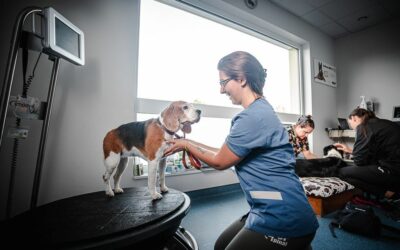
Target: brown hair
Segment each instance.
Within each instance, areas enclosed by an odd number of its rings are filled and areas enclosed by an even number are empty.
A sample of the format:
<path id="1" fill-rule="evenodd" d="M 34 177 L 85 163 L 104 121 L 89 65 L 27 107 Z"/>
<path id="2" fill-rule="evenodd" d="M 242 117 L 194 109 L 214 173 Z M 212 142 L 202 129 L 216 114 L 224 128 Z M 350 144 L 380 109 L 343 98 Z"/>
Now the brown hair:
<path id="1" fill-rule="evenodd" d="M 238 80 L 241 79 L 246 80 L 247 83 L 252 91 L 261 96 L 263 96 L 263 90 L 265 83 L 265 79 L 267 75 L 265 70 L 260 63 L 254 56 L 247 52 L 241 51 L 237 51 L 229 54 L 220 59 L 217 68 L 224 73 L 230 78 Z"/>
<path id="2" fill-rule="evenodd" d="M 298 120 L 295 125 L 296 126 L 300 126 L 302 128 L 309 126 L 314 129 L 315 127 L 314 121 L 312 120 L 312 116 L 310 115 L 302 115 L 302 116 L 298 118 Z"/>
<path id="3" fill-rule="evenodd" d="M 373 112 L 363 108 L 356 108 L 349 114 L 348 118 L 350 119 L 354 116 L 355 116 L 359 117 L 362 121 L 360 125 L 361 125 L 362 132 L 366 137 L 366 128 L 365 126 L 370 119 L 375 118 L 376 118 L 375 114 Z"/>

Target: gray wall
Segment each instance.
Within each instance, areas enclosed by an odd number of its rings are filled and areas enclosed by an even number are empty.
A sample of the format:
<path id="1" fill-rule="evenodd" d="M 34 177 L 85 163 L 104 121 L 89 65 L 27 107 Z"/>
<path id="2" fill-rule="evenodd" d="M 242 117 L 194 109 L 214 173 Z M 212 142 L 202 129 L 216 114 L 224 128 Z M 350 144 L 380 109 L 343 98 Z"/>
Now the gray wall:
<path id="1" fill-rule="evenodd" d="M 84 31 L 86 41 L 86 66 L 79 67 L 62 60 L 53 105 L 53 113 L 51 118 L 39 196 L 39 205 L 63 198 L 90 192 L 103 190 L 101 177 L 103 173 L 102 150 L 102 140 L 106 131 L 119 125 L 133 120 L 133 106 L 135 102 L 137 74 L 136 70 L 138 39 L 138 1 L 130 0 L 110 1 L 106 0 L 34 1 L 7 1 L 1 18 L 0 63 L 0 80 L 4 80 L 4 72 L 13 23 L 17 14 L 23 7 L 32 5 L 43 6 L 52 6 Z M 334 123 L 336 112 L 336 89 L 312 82 L 311 61 L 315 57 L 335 66 L 332 40 L 296 17 L 280 9 L 266 1 L 259 1 L 259 7 L 253 11 L 246 8 L 242 0 L 233 1 L 197 1 L 211 8 L 216 2 L 220 8 L 216 11 L 233 13 L 269 30 L 276 35 L 289 37 L 302 44 L 304 55 L 304 72 L 303 77 L 306 84 L 306 111 L 313 114 L 317 125 L 313 138 L 314 150 L 321 155 L 323 146 L 330 142 L 322 129 Z M 30 134 L 27 140 L 20 143 L 14 193 L 13 214 L 17 214 L 29 209 L 33 178 L 41 126 L 41 121 L 24 121 L 24 125 L 30 127 Z M 210 171 L 198 174 L 173 177 L 167 177 L 167 186 L 183 191 L 187 191 L 238 182 L 235 174 L 229 170 L 224 172 Z M 0 219 L 4 218 L 10 168 L 12 140 L 7 138 L 3 142 L 0 154 Z M 36 76 L 29 94 L 45 101 L 50 75 L 51 64 L 44 56 L 37 69 Z M 132 180 L 131 172 L 128 168 L 121 181 L 124 187 L 146 185 L 146 180 Z M 19 59 L 14 85 L 13 94 L 21 93 L 21 63 Z M 30 70 L 37 54 L 31 52 Z M 9 119 L 6 125 L 13 126 L 13 119 Z"/>
<path id="2" fill-rule="evenodd" d="M 388 23 L 376 26 L 366 30 L 336 41 L 335 44 L 337 58 L 338 72 L 338 115 L 345 117 L 361 102 L 360 96 L 365 95 L 368 99 L 372 99 L 378 103 L 376 114 L 381 118 L 392 119 L 392 114 L 393 106 L 400 105 L 400 35 L 399 31 L 400 23 L 400 18 Z"/>
<path id="3" fill-rule="evenodd" d="M 39 198 L 39 204 L 74 195 L 101 190 L 102 186 L 101 176 L 103 172 L 102 153 L 102 140 L 106 131 L 122 123 L 132 121 L 133 117 L 132 111 L 134 88 L 136 76 L 138 17 L 135 13 L 138 8 L 138 1 L 121 1 L 93 0 L 77 1 L 11 1 L 1 23 L 5 31 L 1 41 L 1 77 L 3 81 L 6 55 L 11 34 L 11 28 L 18 12 L 25 6 L 52 6 L 84 31 L 86 42 L 86 65 L 80 68 L 65 61 L 61 62 L 56 90 L 54 96 L 53 111 L 50 123 Z M 31 128 L 29 139 L 21 143 L 16 174 L 14 196 L 14 213 L 18 213 L 29 208 L 34 171 L 41 127 L 41 121 L 23 122 Z M 49 61 L 43 56 L 39 65 L 29 94 L 46 100 L 51 68 Z M 8 188 L 9 164 L 12 139 L 5 139 L 1 154 L 1 194 L 1 209 L 3 214 Z M 21 68 L 17 67 L 13 93 L 20 94 L 21 78 Z M 29 70 L 30 71 L 37 54 L 32 53 Z"/>

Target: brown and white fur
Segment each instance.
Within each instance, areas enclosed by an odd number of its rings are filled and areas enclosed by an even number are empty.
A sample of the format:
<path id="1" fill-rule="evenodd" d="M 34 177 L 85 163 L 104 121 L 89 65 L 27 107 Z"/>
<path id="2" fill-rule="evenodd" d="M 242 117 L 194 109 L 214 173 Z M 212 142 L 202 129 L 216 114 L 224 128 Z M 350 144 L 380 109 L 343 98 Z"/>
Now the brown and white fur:
<path id="1" fill-rule="evenodd" d="M 171 103 L 161 114 L 158 119 L 151 119 L 140 122 L 132 122 L 121 126 L 108 132 L 103 141 L 104 161 L 106 171 L 103 176 L 103 180 L 105 184 L 105 192 L 107 196 L 113 197 L 115 193 L 122 193 L 123 191 L 120 185 L 120 178 L 127 165 L 127 156 L 136 156 L 140 157 L 148 162 L 148 189 L 153 200 L 162 198 L 161 194 L 157 192 L 156 188 L 157 176 L 157 166 L 159 170 L 160 192 L 167 192 L 168 188 L 165 184 L 165 172 L 166 160 L 163 156 L 163 152 L 168 146 L 165 140 L 172 139 L 177 130 L 181 130 L 185 133 L 191 133 L 191 124 L 198 122 L 200 118 L 201 110 L 195 109 L 192 104 L 181 101 L 177 101 Z M 114 171 L 114 191 L 111 189 L 110 178 Z"/>

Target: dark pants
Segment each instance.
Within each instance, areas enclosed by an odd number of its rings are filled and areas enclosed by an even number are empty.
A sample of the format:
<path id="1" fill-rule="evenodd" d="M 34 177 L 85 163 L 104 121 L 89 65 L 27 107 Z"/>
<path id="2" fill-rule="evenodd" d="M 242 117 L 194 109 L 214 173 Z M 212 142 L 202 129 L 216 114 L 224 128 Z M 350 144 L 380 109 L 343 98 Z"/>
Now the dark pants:
<path id="1" fill-rule="evenodd" d="M 349 183 L 362 190 L 373 194 L 378 196 L 378 198 L 383 198 L 386 191 L 400 192 L 400 188 L 398 182 L 400 182 L 400 178 L 397 176 L 392 174 L 386 169 L 382 167 L 375 165 L 369 165 L 367 166 L 352 166 L 341 168 L 339 171 L 339 177 L 343 180 Z"/>
<path id="2" fill-rule="evenodd" d="M 273 237 L 265 235 L 252 231 L 248 229 L 244 228 L 244 226 L 247 216 L 247 214 L 239 219 L 233 223 L 220 235 L 215 244 L 214 249 L 217 250 L 238 250 L 249 249 L 254 250 L 263 249 L 263 250 L 267 249 L 276 250 L 274 249 L 298 250 L 302 250 L 311 249 L 311 243 L 316 233 L 300 237 L 292 238 L 285 238 Z"/>

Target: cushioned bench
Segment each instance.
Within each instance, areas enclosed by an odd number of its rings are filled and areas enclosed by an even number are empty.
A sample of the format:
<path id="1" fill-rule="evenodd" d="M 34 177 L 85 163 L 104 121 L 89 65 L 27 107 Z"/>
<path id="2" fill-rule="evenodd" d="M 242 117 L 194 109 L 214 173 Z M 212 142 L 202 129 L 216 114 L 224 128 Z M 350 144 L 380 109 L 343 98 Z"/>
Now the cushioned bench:
<path id="1" fill-rule="evenodd" d="M 300 180 L 302 184 L 310 204 L 312 207 L 316 215 L 323 216 L 334 211 L 342 208 L 347 202 L 351 200 L 354 195 L 357 191 L 352 185 L 336 177 L 301 177 Z"/>

